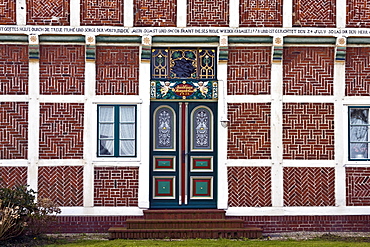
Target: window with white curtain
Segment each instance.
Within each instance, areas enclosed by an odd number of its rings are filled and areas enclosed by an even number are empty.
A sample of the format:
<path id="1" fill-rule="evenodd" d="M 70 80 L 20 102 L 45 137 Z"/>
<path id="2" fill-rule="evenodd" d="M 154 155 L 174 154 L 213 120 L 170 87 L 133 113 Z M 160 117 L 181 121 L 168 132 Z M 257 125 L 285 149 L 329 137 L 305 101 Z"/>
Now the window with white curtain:
<path id="1" fill-rule="evenodd" d="M 370 106 L 366 107 L 354 107 L 350 106 L 349 109 L 349 160 L 369 160 L 369 147 L 370 143 L 369 134 L 369 129 L 370 125 L 369 120 L 369 112 Z"/>
<path id="2" fill-rule="evenodd" d="M 136 156 L 136 106 L 130 105 L 98 105 L 98 156 L 125 157 L 132 157 Z"/>

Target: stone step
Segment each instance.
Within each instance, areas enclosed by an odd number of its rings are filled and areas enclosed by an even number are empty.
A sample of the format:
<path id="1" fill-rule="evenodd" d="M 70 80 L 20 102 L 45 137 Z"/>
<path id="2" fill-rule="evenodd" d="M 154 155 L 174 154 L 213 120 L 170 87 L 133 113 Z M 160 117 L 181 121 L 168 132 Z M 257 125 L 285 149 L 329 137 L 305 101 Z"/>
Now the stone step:
<path id="1" fill-rule="evenodd" d="M 244 221 L 240 219 L 166 219 L 162 220 L 152 219 L 151 220 L 145 219 L 127 219 L 126 223 L 127 229 L 197 229 L 202 228 L 206 229 L 211 228 L 243 228 L 244 224 Z"/>
<path id="2" fill-rule="evenodd" d="M 245 238 L 249 238 L 253 239 L 262 237 L 262 229 L 253 227 L 246 228 L 204 229 L 129 229 L 121 227 L 112 227 L 108 229 L 109 235 L 109 239 L 164 239 L 168 238 L 173 239 L 181 239 L 208 238 L 212 239 L 221 238 L 227 238 L 234 239 Z"/>
<path id="3" fill-rule="evenodd" d="M 225 210 L 211 209 L 189 209 L 187 210 L 145 210 L 144 213 L 144 219 L 225 219 Z"/>

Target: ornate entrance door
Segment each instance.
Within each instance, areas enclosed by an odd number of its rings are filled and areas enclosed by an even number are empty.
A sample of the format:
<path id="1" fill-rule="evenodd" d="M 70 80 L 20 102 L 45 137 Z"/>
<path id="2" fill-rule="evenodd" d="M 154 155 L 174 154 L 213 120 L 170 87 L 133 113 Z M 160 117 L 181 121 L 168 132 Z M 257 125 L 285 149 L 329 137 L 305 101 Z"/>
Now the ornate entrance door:
<path id="1" fill-rule="evenodd" d="M 217 103 L 189 102 L 151 102 L 151 139 L 150 150 L 151 148 L 150 181 L 151 186 L 150 193 L 150 198 L 151 208 L 216 208 L 217 204 L 216 192 L 217 184 L 217 127 L 216 123 Z"/>

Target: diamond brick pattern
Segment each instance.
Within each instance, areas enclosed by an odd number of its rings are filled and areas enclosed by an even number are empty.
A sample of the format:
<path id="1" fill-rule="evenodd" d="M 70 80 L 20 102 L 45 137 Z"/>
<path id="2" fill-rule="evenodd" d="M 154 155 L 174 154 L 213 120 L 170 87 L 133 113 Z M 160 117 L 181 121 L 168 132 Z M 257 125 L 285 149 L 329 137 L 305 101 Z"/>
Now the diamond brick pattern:
<path id="1" fill-rule="evenodd" d="M 272 206 L 271 197 L 271 167 L 228 167 L 228 188 L 229 194 L 228 203 L 230 207 L 268 207 Z"/>
<path id="2" fill-rule="evenodd" d="M 41 45 L 40 50 L 40 94 L 53 95 L 59 94 L 68 95 L 73 94 L 82 95 L 84 92 L 85 59 L 85 53 L 84 46 L 78 45 Z"/>
<path id="3" fill-rule="evenodd" d="M 368 0 L 347 0 L 347 10 L 346 27 L 359 28 L 369 28 L 370 26 L 370 1 Z"/>
<path id="4" fill-rule="evenodd" d="M 370 206 L 370 167 L 347 167 L 346 170 L 346 206 Z"/>
<path id="5" fill-rule="evenodd" d="M 370 47 L 347 47 L 346 58 L 346 72 L 345 76 L 346 82 L 346 96 L 370 96 L 370 80 L 369 76 L 370 70 Z"/>
<path id="6" fill-rule="evenodd" d="M 229 27 L 229 1 L 219 0 L 188 0 L 187 19 L 187 27 Z"/>
<path id="7" fill-rule="evenodd" d="M 128 167 L 96 167 L 94 173 L 94 206 L 138 206 L 138 168 Z"/>
<path id="8" fill-rule="evenodd" d="M 282 27 L 282 0 L 262 0 L 256 1 L 244 0 L 240 0 L 240 27 Z"/>
<path id="9" fill-rule="evenodd" d="M 96 95 L 138 95 L 139 61 L 139 47 L 131 47 L 111 46 L 107 47 L 101 46 L 97 46 L 96 68 L 97 72 L 96 79 L 97 83 L 96 90 Z"/>
<path id="10" fill-rule="evenodd" d="M 228 118 L 230 121 L 228 129 L 228 146 L 227 155 L 228 159 L 271 159 L 270 121 L 271 107 L 269 103 L 233 103 L 228 105 Z"/>
<path id="11" fill-rule="evenodd" d="M 15 25 L 16 23 L 16 0 L 2 0 L 0 3 L 0 25 Z"/>
<path id="12" fill-rule="evenodd" d="M 103 26 L 107 25 L 112 26 L 123 26 L 123 10 L 124 6 L 123 4 L 123 0 L 112 0 L 108 1 L 92 0 L 82 0 L 80 6 L 81 4 L 81 19 L 80 24 L 81 26 L 88 25 L 99 25 Z"/>
<path id="13" fill-rule="evenodd" d="M 318 0 L 293 0 L 293 27 L 335 27 L 336 23 L 336 0 L 330 0 L 326 1 Z"/>
<path id="14" fill-rule="evenodd" d="M 134 26 L 145 27 L 162 27 L 166 26 L 167 27 L 176 27 L 177 0 L 164 0 L 160 1 L 146 0 L 134 0 Z"/>
<path id="15" fill-rule="evenodd" d="M 28 102 L 0 102 L 0 159 L 27 159 L 28 153 Z"/>
<path id="16" fill-rule="evenodd" d="M 335 169 L 330 167 L 283 167 L 284 177 L 284 206 L 335 206 Z"/>
<path id="17" fill-rule="evenodd" d="M 334 49 L 330 47 L 284 47 L 283 72 L 284 73 L 283 80 L 283 89 L 285 95 L 333 95 L 333 85 L 334 63 Z"/>
<path id="18" fill-rule="evenodd" d="M 334 105 L 330 103 L 283 103 L 283 158 L 288 159 L 325 160 L 330 160 L 334 159 Z"/>
<path id="19" fill-rule="evenodd" d="M 70 14 L 70 5 L 68 0 L 26 0 L 27 8 L 27 25 L 53 25 L 66 26 L 70 24 L 69 16 Z"/>
<path id="20" fill-rule="evenodd" d="M 0 188 L 13 188 L 14 186 L 21 185 L 26 185 L 27 183 L 27 167 L 0 167 Z"/>
<path id="21" fill-rule="evenodd" d="M 29 68 L 28 61 L 28 46 L 22 45 L 7 45 L 1 44 L 0 47 L 0 95 L 24 95 L 28 93 L 28 72 Z"/>
<path id="22" fill-rule="evenodd" d="M 80 103 L 40 103 L 40 137 L 39 146 L 40 150 L 39 159 L 83 159 L 83 132 L 84 110 L 84 105 Z"/>
<path id="23" fill-rule="evenodd" d="M 229 47 L 228 68 L 228 95 L 251 95 L 270 94 L 271 68 L 271 47 Z"/>
<path id="24" fill-rule="evenodd" d="M 48 166 L 46 167 L 39 167 L 38 182 L 38 198 L 49 198 L 60 206 L 83 206 L 83 166 Z"/>

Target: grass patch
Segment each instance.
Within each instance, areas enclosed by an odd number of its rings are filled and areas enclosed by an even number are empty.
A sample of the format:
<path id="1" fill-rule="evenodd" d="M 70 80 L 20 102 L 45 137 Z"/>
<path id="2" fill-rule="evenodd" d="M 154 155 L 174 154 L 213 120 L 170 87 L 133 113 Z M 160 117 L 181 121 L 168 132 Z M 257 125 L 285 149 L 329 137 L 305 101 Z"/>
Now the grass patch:
<path id="1" fill-rule="evenodd" d="M 172 246 L 170 247 L 179 246 L 195 246 L 199 247 L 206 246 L 230 246 L 234 247 L 243 246 L 243 247 L 248 246 L 258 247 L 283 246 L 306 247 L 314 247 L 318 246 L 333 247 L 355 247 L 370 246 L 369 242 L 344 241 L 336 239 L 334 240 L 319 239 L 307 240 L 286 240 L 282 241 L 278 240 L 268 240 L 264 239 L 260 240 L 237 240 L 219 239 L 215 240 L 209 239 L 194 239 L 190 240 L 113 240 L 109 241 L 103 240 L 79 240 L 73 243 L 58 245 L 60 244 L 46 245 L 46 247 L 85 247 L 113 247 L 122 246 L 127 247 L 150 246 L 158 246 L 163 247 Z"/>

